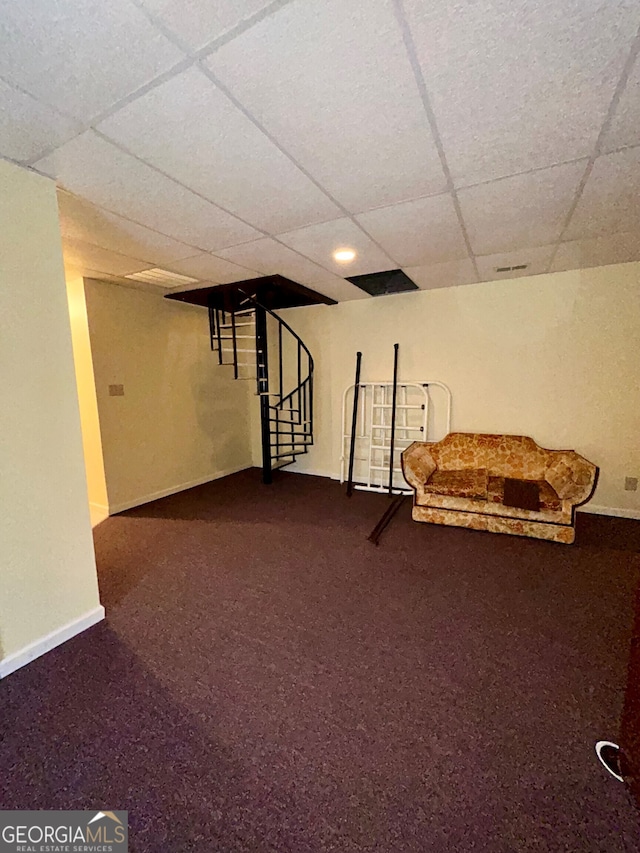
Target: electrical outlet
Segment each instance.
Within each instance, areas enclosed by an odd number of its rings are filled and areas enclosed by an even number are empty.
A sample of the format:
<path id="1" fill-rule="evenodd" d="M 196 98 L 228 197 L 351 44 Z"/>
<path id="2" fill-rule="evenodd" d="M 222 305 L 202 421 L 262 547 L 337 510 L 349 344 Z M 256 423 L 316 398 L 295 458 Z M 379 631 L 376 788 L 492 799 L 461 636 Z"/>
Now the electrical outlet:
<path id="1" fill-rule="evenodd" d="M 124 396 L 124 386 L 121 384 L 109 384 L 109 396 Z"/>
<path id="2" fill-rule="evenodd" d="M 638 486 L 638 477 L 625 477 L 625 485 L 624 487 L 626 491 L 636 491 Z"/>

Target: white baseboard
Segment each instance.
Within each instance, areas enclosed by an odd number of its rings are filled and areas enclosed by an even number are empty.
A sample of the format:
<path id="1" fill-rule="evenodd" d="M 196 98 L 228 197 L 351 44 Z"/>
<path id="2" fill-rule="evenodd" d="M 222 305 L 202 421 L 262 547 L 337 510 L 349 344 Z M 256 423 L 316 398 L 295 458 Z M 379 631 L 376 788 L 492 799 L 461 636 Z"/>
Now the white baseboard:
<path id="1" fill-rule="evenodd" d="M 84 615 L 61 627 L 0 661 L 0 680 L 80 633 L 101 621 L 105 618 L 104 607 L 99 606 Z"/>
<path id="2" fill-rule="evenodd" d="M 579 512 L 591 513 L 595 514 L 640 520 L 640 510 L 628 508 L 607 507 L 598 505 L 587 504 L 577 508 Z"/>
<path id="3" fill-rule="evenodd" d="M 587 504 L 577 508 L 579 512 L 590 513 L 602 515 L 640 520 L 640 510 L 630 508 L 608 507 L 599 505 Z M 311 469 L 301 470 L 291 466 L 284 469 L 284 471 L 292 473 L 323 477 L 335 480 L 340 480 L 339 475 L 330 472 L 326 470 L 315 470 Z"/>
<path id="4" fill-rule="evenodd" d="M 212 473 L 200 478 L 164 489 L 153 493 L 146 494 L 125 502 L 109 505 L 109 514 L 112 515 L 180 492 L 221 478 L 247 469 L 254 466 L 249 463 Z"/>

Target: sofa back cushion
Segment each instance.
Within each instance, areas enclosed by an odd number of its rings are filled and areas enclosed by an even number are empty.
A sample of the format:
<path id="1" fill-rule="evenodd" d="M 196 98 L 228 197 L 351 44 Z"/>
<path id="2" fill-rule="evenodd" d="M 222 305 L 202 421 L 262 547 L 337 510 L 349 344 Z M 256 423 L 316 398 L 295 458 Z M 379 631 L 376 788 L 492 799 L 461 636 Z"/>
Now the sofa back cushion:
<path id="1" fill-rule="evenodd" d="M 585 500 L 593 489 L 597 468 L 591 463 L 573 451 L 559 451 L 554 453 L 546 472 L 545 479 L 562 499 L 571 500 Z"/>
<path id="2" fill-rule="evenodd" d="M 543 480 L 553 453 L 538 446 L 532 438 L 526 436 L 462 433 L 451 433 L 440 442 L 431 446 L 430 451 L 437 463 L 438 470 L 446 471 L 451 470 L 486 468 L 490 477 L 505 477 L 532 480 Z"/>

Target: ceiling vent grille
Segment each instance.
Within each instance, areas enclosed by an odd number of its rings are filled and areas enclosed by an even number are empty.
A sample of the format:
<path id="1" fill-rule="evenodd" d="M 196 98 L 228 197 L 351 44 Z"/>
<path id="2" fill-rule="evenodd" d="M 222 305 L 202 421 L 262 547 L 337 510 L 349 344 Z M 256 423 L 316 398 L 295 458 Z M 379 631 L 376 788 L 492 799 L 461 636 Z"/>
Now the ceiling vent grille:
<path id="1" fill-rule="evenodd" d="M 496 267 L 495 270 L 498 274 L 499 273 L 514 271 L 518 271 L 526 269 L 530 265 L 527 263 L 525 264 L 521 264 L 509 266 Z"/>
<path id="2" fill-rule="evenodd" d="M 159 268 L 152 268 L 147 270 L 126 275 L 124 278 L 135 281 L 143 282 L 165 288 L 169 288 L 196 283 L 199 279 L 192 278 Z"/>

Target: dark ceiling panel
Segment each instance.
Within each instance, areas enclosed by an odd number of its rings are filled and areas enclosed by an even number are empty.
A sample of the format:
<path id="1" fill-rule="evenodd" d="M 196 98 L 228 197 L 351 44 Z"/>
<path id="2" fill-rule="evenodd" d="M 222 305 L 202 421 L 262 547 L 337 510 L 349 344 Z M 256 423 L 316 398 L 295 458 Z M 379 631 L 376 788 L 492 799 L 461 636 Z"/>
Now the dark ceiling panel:
<path id="1" fill-rule="evenodd" d="M 348 277 L 347 280 L 371 295 L 376 296 L 395 294 L 407 291 L 418 290 L 417 285 L 400 269 L 393 270 Z"/>
<path id="2" fill-rule="evenodd" d="M 238 309 L 247 296 L 253 297 L 263 306 L 272 310 L 319 304 L 336 304 L 335 300 L 279 275 L 271 275 L 223 285 L 217 285 L 167 294 L 166 298 L 206 307 L 211 307 L 229 311 Z"/>

